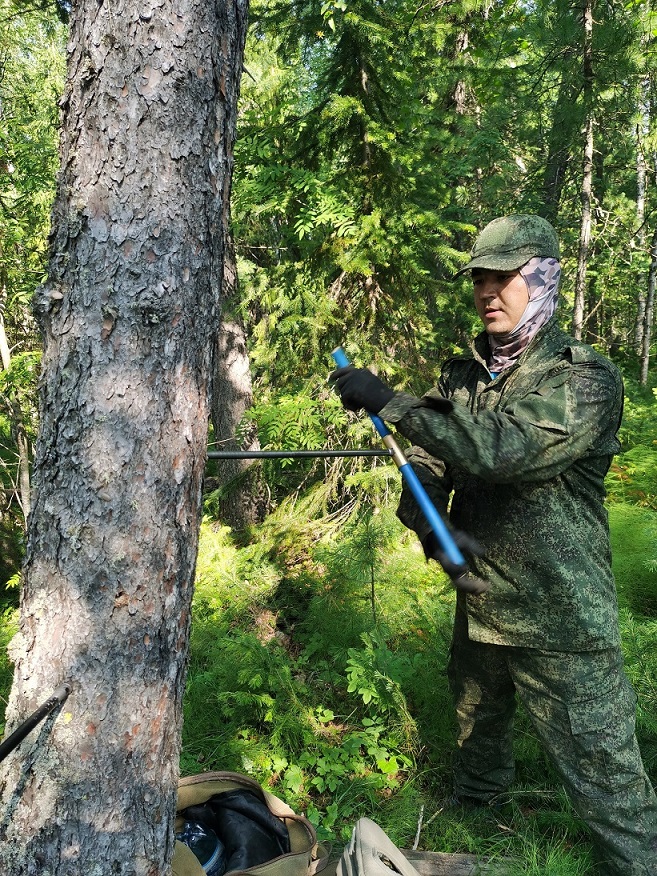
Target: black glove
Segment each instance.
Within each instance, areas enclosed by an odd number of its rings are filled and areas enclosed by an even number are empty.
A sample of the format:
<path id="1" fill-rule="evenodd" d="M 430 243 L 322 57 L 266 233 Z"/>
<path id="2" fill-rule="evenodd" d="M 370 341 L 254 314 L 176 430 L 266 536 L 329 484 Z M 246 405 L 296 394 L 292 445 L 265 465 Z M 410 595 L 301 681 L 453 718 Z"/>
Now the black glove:
<path id="1" fill-rule="evenodd" d="M 458 565 L 450 561 L 441 547 L 437 537 L 432 530 L 421 541 L 427 561 L 432 559 L 438 562 L 451 579 L 455 589 L 475 594 L 485 593 L 491 586 L 490 582 L 476 577 L 468 570 L 467 565 Z M 452 529 L 450 532 L 455 543 L 463 555 L 478 556 L 483 556 L 483 550 L 476 540 L 463 531 Z"/>
<path id="2" fill-rule="evenodd" d="M 368 369 L 355 368 L 352 364 L 331 372 L 329 379 L 334 385 L 341 398 L 343 406 L 349 410 L 356 411 L 363 408 L 370 413 L 377 414 L 391 400 L 395 393 Z"/>

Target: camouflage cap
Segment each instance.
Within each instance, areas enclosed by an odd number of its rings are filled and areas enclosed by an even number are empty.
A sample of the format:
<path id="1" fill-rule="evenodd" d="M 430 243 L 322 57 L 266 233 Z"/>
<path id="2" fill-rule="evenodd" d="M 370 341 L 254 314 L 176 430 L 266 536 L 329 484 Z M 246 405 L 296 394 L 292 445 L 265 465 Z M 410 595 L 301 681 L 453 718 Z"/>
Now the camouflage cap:
<path id="1" fill-rule="evenodd" d="M 536 215 L 514 214 L 493 220 L 479 234 L 472 249 L 470 261 L 454 275 L 454 279 L 466 271 L 475 268 L 506 271 L 518 269 L 533 257 L 550 257 L 559 259 L 559 242 L 555 231 L 548 221 Z"/>

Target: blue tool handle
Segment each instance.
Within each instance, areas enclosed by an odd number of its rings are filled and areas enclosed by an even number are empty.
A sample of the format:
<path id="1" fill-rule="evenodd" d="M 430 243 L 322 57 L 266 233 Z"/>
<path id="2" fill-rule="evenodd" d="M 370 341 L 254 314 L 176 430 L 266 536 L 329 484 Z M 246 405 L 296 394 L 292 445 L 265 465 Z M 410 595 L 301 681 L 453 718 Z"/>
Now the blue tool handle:
<path id="1" fill-rule="evenodd" d="M 411 465 L 406 459 L 381 418 L 368 412 L 368 414 L 380 436 L 385 439 L 386 446 L 392 446 L 394 461 L 436 537 L 442 549 L 450 563 L 462 566 L 466 569 L 466 562 L 444 521 L 431 500 Z M 346 367 L 351 364 L 342 348 L 338 346 L 331 355 L 338 367 Z"/>
<path id="2" fill-rule="evenodd" d="M 449 562 L 458 565 L 463 566 L 465 571 L 466 562 L 444 521 L 431 500 L 410 463 L 407 462 L 403 465 L 399 466 L 399 470 L 436 537 Z"/>

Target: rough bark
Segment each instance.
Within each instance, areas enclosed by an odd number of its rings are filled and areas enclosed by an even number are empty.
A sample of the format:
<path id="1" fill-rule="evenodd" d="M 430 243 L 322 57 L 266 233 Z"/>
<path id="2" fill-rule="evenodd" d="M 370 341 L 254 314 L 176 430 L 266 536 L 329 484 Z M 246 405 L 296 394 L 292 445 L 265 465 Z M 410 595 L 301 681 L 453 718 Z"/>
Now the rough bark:
<path id="1" fill-rule="evenodd" d="M 590 247 L 592 218 L 594 122 L 593 107 L 593 57 L 592 42 L 593 20 L 593 0 L 586 0 L 583 12 L 583 83 L 584 103 L 586 110 L 584 132 L 584 147 L 582 180 L 580 192 L 581 212 L 578 258 L 572 325 L 572 332 L 575 338 L 581 339 L 583 329 L 587 266 Z"/>
<path id="2" fill-rule="evenodd" d="M 117 876 L 161 876 L 170 870 L 191 597 L 200 518 L 201 483 L 205 464 L 212 352 L 219 324 L 219 301 L 237 99 L 248 0 L 147 0 L 139 5 L 123 0 L 80 0 L 73 5 L 63 117 L 60 178 L 54 208 L 48 281 L 37 292 L 35 303 L 44 338 L 40 433 L 35 455 L 33 505 L 29 529 L 19 633 L 14 643 L 15 674 L 8 710 L 8 732 L 65 681 L 73 688 L 65 705 L 3 763 L 1 772 L 0 871 L 6 876 Z"/>

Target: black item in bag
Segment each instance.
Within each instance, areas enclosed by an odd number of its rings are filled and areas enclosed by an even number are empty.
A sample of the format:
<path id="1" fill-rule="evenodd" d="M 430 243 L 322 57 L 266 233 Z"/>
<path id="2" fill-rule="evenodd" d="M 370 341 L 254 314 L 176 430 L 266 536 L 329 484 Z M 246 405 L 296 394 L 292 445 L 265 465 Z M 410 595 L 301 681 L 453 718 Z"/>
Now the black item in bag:
<path id="1" fill-rule="evenodd" d="M 226 872 L 245 869 L 262 864 L 290 851 L 289 833 L 284 823 L 270 812 L 266 804 L 254 793 L 246 789 L 233 789 L 214 795 L 204 804 L 189 806 L 180 813 L 186 820 L 201 822 L 213 829 L 225 847 L 226 855 Z"/>

